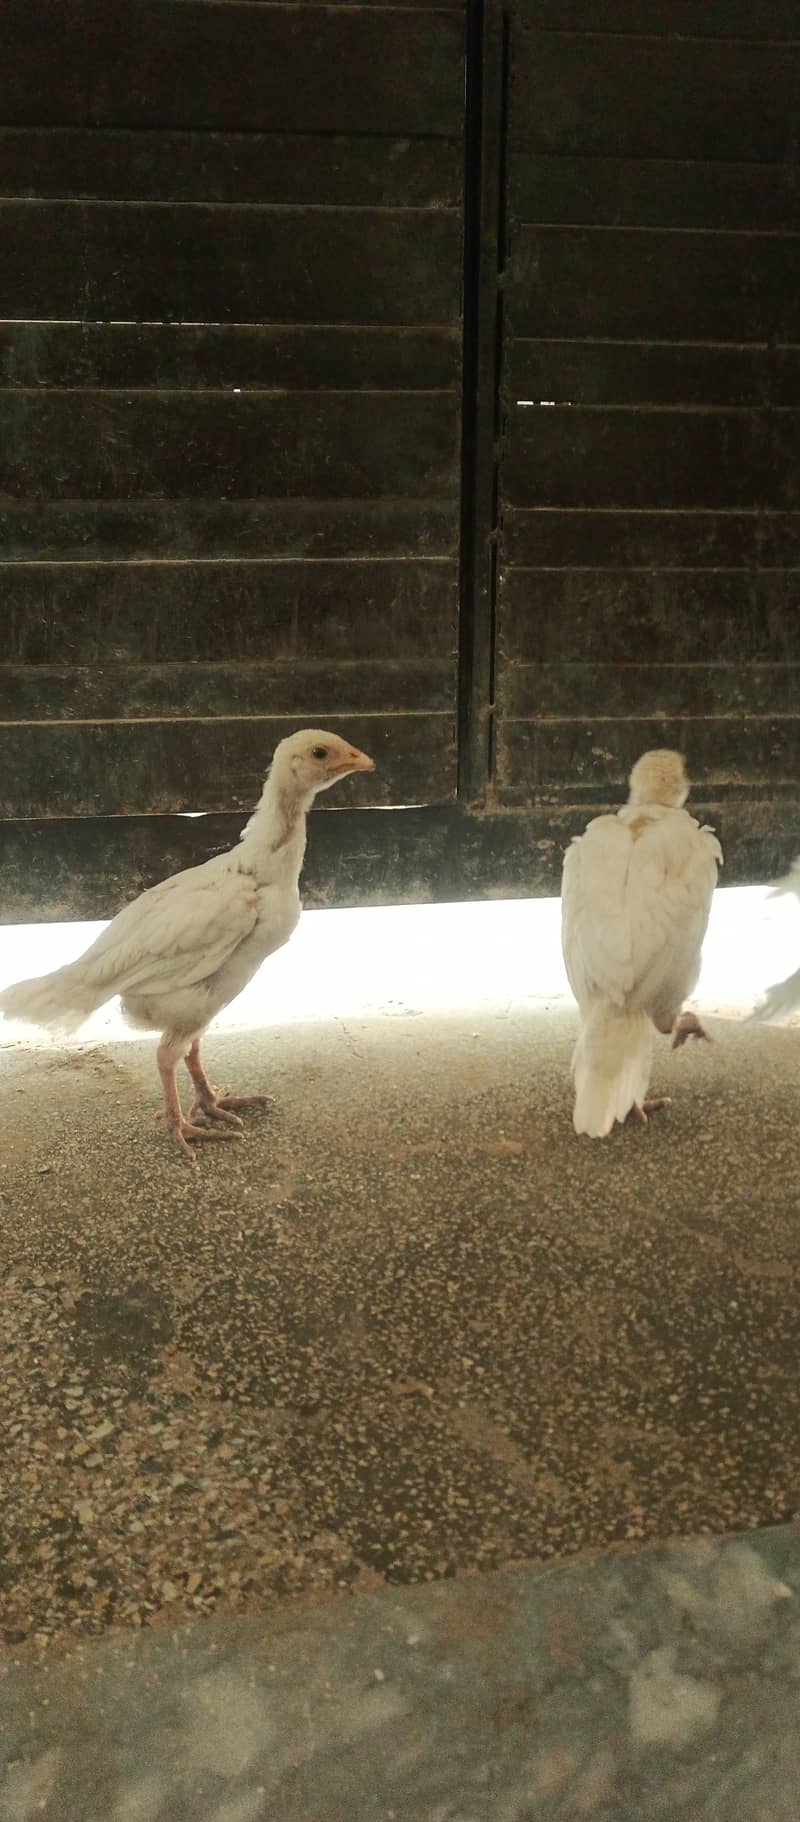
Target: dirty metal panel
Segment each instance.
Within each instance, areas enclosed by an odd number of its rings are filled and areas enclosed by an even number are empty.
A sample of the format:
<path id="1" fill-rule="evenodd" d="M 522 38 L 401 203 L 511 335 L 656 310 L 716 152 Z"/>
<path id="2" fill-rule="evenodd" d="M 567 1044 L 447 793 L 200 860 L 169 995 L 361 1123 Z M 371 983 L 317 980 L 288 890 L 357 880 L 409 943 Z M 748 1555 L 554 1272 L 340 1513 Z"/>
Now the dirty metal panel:
<path id="1" fill-rule="evenodd" d="M 463 159 L 460 138 L 359 136 L 345 131 L 319 136 L 297 132 L 210 132 L 204 130 L 0 127 L 0 195 L 122 201 L 134 196 L 140 201 L 205 204 L 346 206 L 356 200 L 370 206 L 459 208 Z"/>
<path id="2" fill-rule="evenodd" d="M 683 717 L 666 714 L 660 694 L 658 712 L 648 717 L 642 700 L 636 714 L 625 712 L 618 703 L 598 699 L 604 676 L 601 668 L 597 678 L 597 711 L 579 716 L 572 702 L 568 719 L 542 714 L 524 720 L 502 719 L 499 729 L 497 767 L 506 802 L 523 803 L 554 800 L 566 802 L 606 800 L 610 792 L 620 800 L 633 757 L 651 747 L 666 746 L 689 751 L 696 796 L 711 793 L 714 802 L 736 797 L 741 786 L 758 786 L 763 796 L 769 788 L 795 799 L 800 768 L 800 717 L 791 712 L 769 716 L 748 711 L 705 716 L 694 706 L 691 714 Z"/>
<path id="3" fill-rule="evenodd" d="M 745 733 L 750 761 L 764 717 L 794 717 L 796 711 L 798 663 L 796 655 L 792 662 L 771 662 L 747 666 L 738 657 L 730 662 L 644 663 L 599 660 L 591 665 L 582 660 L 559 663 L 533 661 L 504 667 L 498 710 L 505 723 L 535 719 L 559 721 L 570 716 L 593 717 L 601 701 L 605 718 L 625 721 L 664 716 L 670 721 L 691 720 L 694 761 L 697 765 L 699 724 L 711 718 L 725 717 L 726 735 L 728 719 L 740 718 L 747 723 Z M 550 742 L 553 730 L 548 724 L 544 736 Z"/>
<path id="4" fill-rule="evenodd" d="M 121 127 L 285 132 L 460 135 L 463 115 L 462 22 L 459 9 L 271 5 L 227 0 L 224 5 L 197 0 L 70 0 L 4 0 L 0 22 L 0 119 L 5 125 Z"/>
<path id="5" fill-rule="evenodd" d="M 674 406 L 676 398 L 685 406 L 752 406 L 770 403 L 774 397 L 784 406 L 800 406 L 800 347 L 728 344 L 719 346 L 697 343 L 644 344 L 639 340 L 583 340 L 519 336 L 510 345 L 506 380 L 510 396 L 539 399 L 548 385 L 555 404 L 599 406 L 613 401 L 618 405 Z"/>
<path id="6" fill-rule="evenodd" d="M 590 28 L 597 33 L 629 34 L 765 41 L 798 40 L 798 23 L 796 0 L 648 0 L 644 9 L 640 0 L 591 0 L 590 8 L 585 0 L 516 0 L 520 15 L 541 29 L 582 33 Z"/>
<path id="7" fill-rule="evenodd" d="M 399 716 L 430 711 L 447 713 L 451 706 L 455 679 L 455 653 L 450 658 L 342 659 L 336 664 L 334 685 L 330 660 L 316 658 L 312 660 L 191 662 L 135 663 L 0 666 L 0 721 L 40 722 L 44 719 L 60 722 L 114 721 L 147 722 L 164 716 L 177 721 L 294 715 L 299 692 L 310 706 L 308 711 L 318 725 L 370 712 L 372 704 L 379 699 L 388 715 Z"/>
<path id="8" fill-rule="evenodd" d="M 456 793 L 464 124 L 464 21 L 460 5 L 281 5 L 204 1 L 8 0 L 0 13 L 0 566 L 7 634 L 0 671 L 1 818 L 24 819 L 36 854 L 60 820 L 75 818 L 86 839 L 95 819 L 152 816 L 154 830 L 176 811 L 242 812 L 253 804 L 275 741 L 297 724 L 333 724 L 377 754 L 379 773 L 338 794 L 363 804 L 447 803 Z"/>
<path id="9" fill-rule="evenodd" d="M 363 579 L 361 565 L 372 559 L 429 559 L 444 563 L 457 556 L 457 527 L 451 501 L 407 497 L 390 499 L 274 500 L 145 499 L 16 501 L 0 500 L 0 541 L 5 559 L 14 560 L 109 562 L 113 559 L 227 559 L 231 567 L 225 572 L 228 582 L 235 573 L 234 560 L 303 559 L 307 565 L 321 558 L 349 559 L 348 586 L 357 595 Z M 294 570 L 282 570 L 286 592 L 291 595 Z M 4 586 L 10 589 L 17 572 L 3 571 Z M 318 572 L 305 568 L 305 582 Z M 358 552 L 359 568 L 352 563 L 352 552 Z M 405 571 L 395 570 L 395 584 Z"/>
<path id="10" fill-rule="evenodd" d="M 799 822 L 800 726 L 796 700 L 800 582 L 800 239 L 800 173 L 797 156 L 800 43 L 794 8 L 685 1 L 641 9 L 624 0 L 597 0 L 588 30 L 587 8 L 546 0 L 517 0 L 511 23 L 506 258 L 503 292 L 503 396 L 495 689 L 495 783 L 500 804 L 536 815 L 617 797 L 633 760 L 647 744 L 675 744 L 687 753 L 695 796 L 746 843 L 747 867 L 762 877 L 776 861 L 768 814 L 758 836 L 754 805 L 777 797 L 787 830 Z"/>
<path id="11" fill-rule="evenodd" d="M 667 223 L 673 228 L 705 230 L 711 217 L 718 231 L 798 230 L 800 226 L 800 184 L 794 165 L 703 159 L 701 182 L 695 160 L 684 158 L 649 160 L 643 158 L 515 152 L 509 171 L 509 201 L 514 220 L 523 223 L 545 223 L 657 229 Z"/>
<path id="12" fill-rule="evenodd" d="M 455 657 L 457 629 L 456 570 L 454 562 L 365 557 L 355 566 L 346 559 L 209 560 L 204 557 L 172 561 L 28 562 L 9 563 L 5 577 L 4 665 L 13 666 L 57 666 L 124 667 L 135 700 L 134 665 L 263 662 L 302 669 L 310 662 L 325 664 L 328 698 L 335 699 L 337 666 L 384 660 L 408 664 Z M 175 713 L 183 713 L 186 698 L 176 679 Z"/>
<path id="13" fill-rule="evenodd" d="M 0 493 L 15 499 L 182 499 L 321 498 L 449 497 L 457 508 L 458 401 L 454 393 L 274 392 L 83 392 L 79 395 L 38 389 L 0 392 Z"/>
<path id="14" fill-rule="evenodd" d="M 672 512 L 664 510 L 509 509 L 505 513 L 503 531 L 505 556 L 510 568 L 540 566 L 557 570 L 576 568 L 589 571 L 588 587 L 594 568 L 638 569 L 654 567 L 658 574 L 678 569 L 775 569 L 781 572 L 800 567 L 800 513 L 749 511 L 718 513 L 698 509 Z M 769 585 L 770 577 L 757 577 L 760 586 Z"/>
<path id="15" fill-rule="evenodd" d="M 796 152 L 796 123 L 800 86 L 800 37 L 788 43 L 704 37 L 705 0 L 695 0 L 695 34 L 682 34 L 676 24 L 665 36 L 647 35 L 643 10 L 638 30 L 629 35 L 582 29 L 574 32 L 527 30 L 522 14 L 517 15 L 509 136 L 512 150 L 586 156 L 793 163 Z M 707 219 L 703 226 L 712 233 L 718 224 Z"/>
<path id="16" fill-rule="evenodd" d="M 587 815 L 618 806 L 619 796 L 600 793 L 596 802 L 528 805 L 477 815 L 460 806 L 398 809 L 389 814 L 367 809 L 335 808 L 312 815 L 302 884 L 303 902 L 311 908 L 532 896 L 558 893 L 564 849 L 586 824 Z M 3 917 L 6 922 L 59 921 L 110 916 L 135 895 L 168 874 L 203 861 L 237 843 L 243 818 L 228 814 L 187 819 L 176 815 L 0 822 L 0 870 L 3 882 Z M 795 801 L 753 788 L 721 803 L 693 797 L 693 811 L 704 820 L 712 817 L 726 856 L 725 883 L 734 886 L 760 876 L 777 877 L 800 847 L 800 809 Z"/>
<path id="17" fill-rule="evenodd" d="M 29 200 L 0 202 L 0 314 L 26 320 L 75 318 L 216 323 L 266 321 L 353 323 L 453 322 L 458 317 L 460 236 L 458 218 L 452 211 L 337 207 L 326 214 L 322 234 L 319 212 L 300 205 L 280 207 Z"/>
<path id="18" fill-rule="evenodd" d="M 296 728 L 297 716 L 226 714 L 211 717 L 99 719 L 96 712 L 92 720 L 56 719 L 0 724 L 0 818 L 34 818 L 127 816 L 134 791 L 137 813 L 156 815 L 191 812 L 249 811 L 257 801 L 276 743 Z M 378 769 L 373 779 L 356 775 L 336 789 L 340 802 L 372 803 L 379 806 L 445 802 L 454 795 L 455 748 L 452 710 L 442 712 L 354 713 L 345 720 L 328 715 L 332 731 L 354 742 L 375 757 Z M 314 698 L 305 712 L 311 725 L 316 725 Z M 319 687 L 318 701 L 331 704 L 327 691 Z"/>
<path id="19" fill-rule="evenodd" d="M 0 322 L 0 379 L 4 388 L 233 390 L 248 391 L 293 389 L 359 391 L 454 390 L 460 369 L 460 333 L 458 324 L 411 329 L 397 325 L 235 324 L 38 322 Z"/>
<path id="20" fill-rule="evenodd" d="M 800 616 L 791 611 L 800 587 L 800 569 L 752 569 L 743 567 L 609 568 L 596 567 L 511 568 L 503 594 L 504 615 L 500 623 L 503 687 L 516 688 L 519 669 L 539 665 L 542 669 L 586 666 L 588 687 L 596 670 L 607 682 L 609 666 L 649 673 L 651 692 L 658 688 L 665 667 L 688 666 L 737 668 L 740 681 L 777 666 L 800 663 Z"/>
<path id="21" fill-rule="evenodd" d="M 800 333 L 800 238 L 794 235 L 672 229 L 519 225 L 514 236 L 513 262 L 507 288 L 510 333 L 515 336 L 628 339 L 648 343 L 758 344 L 772 341 L 793 342 Z"/>
<path id="22" fill-rule="evenodd" d="M 700 410 L 677 405 L 666 409 L 643 406 L 555 407 L 515 405 L 509 421 L 506 450 L 507 496 L 514 507 L 581 507 L 687 510 L 797 509 L 800 505 L 800 471 L 791 455 L 798 447 L 800 412 L 759 410 Z"/>

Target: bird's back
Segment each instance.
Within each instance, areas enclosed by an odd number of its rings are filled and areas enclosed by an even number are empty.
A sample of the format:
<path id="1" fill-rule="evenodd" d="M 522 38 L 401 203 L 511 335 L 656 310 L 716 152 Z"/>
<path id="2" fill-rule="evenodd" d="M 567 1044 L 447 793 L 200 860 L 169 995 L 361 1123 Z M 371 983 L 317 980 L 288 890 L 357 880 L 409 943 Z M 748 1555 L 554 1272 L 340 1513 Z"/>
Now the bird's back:
<path id="1" fill-rule="evenodd" d="M 562 934 L 565 962 L 572 989 L 581 1005 L 600 997 L 615 1005 L 657 1010 L 667 998 L 679 1004 L 694 984 L 721 851 L 712 831 L 703 830 L 686 811 L 657 805 L 627 805 L 619 813 L 594 819 L 585 832 L 572 843 L 565 860 L 562 893 Z"/>

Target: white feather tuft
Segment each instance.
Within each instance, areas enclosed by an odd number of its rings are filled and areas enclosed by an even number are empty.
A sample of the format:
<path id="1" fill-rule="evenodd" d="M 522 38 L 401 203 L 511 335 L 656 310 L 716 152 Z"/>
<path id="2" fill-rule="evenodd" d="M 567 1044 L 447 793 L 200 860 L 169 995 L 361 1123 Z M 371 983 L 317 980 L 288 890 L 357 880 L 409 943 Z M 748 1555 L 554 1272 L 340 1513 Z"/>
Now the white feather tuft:
<path id="1" fill-rule="evenodd" d="M 574 1123 L 576 1132 L 596 1138 L 608 1136 L 616 1122 L 622 1123 L 635 1105 L 641 1105 L 647 1095 L 652 1065 L 653 1026 L 643 1011 L 627 1010 L 598 1003 L 588 1013 L 573 1054 L 572 1066 L 576 1089 Z"/>
<path id="2" fill-rule="evenodd" d="M 800 856 L 792 864 L 788 872 L 774 887 L 767 897 L 771 899 L 794 893 L 800 899 Z"/>
<path id="3" fill-rule="evenodd" d="M 749 1017 L 756 1022 L 767 1023 L 789 1015 L 800 1006 L 800 969 L 783 981 L 773 984 L 767 991 L 764 999 Z"/>
<path id="4" fill-rule="evenodd" d="M 43 976 L 15 983 L 0 992 L 0 1010 L 7 1019 L 16 1020 L 55 1032 L 71 1033 L 77 1030 L 85 1021 L 110 995 L 107 985 L 99 987 L 86 982 L 81 963 L 76 962 Z"/>

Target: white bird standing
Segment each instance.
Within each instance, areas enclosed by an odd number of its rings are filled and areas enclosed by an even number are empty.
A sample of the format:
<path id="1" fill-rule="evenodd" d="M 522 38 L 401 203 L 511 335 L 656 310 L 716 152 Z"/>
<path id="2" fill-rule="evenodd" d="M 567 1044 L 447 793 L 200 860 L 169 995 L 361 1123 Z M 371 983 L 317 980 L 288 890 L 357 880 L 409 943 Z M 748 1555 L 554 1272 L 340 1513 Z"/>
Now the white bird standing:
<path id="1" fill-rule="evenodd" d="M 576 1087 L 574 1122 L 576 1132 L 603 1138 L 633 1110 L 646 1122 L 648 1112 L 666 1104 L 665 1099 L 648 1100 L 654 1029 L 673 1036 L 673 1049 L 690 1037 L 707 1037 L 694 1013 L 681 1013 L 682 1003 L 698 981 L 703 941 L 722 852 L 713 830 L 702 826 L 683 808 L 689 788 L 682 755 L 666 749 L 647 751 L 631 770 L 629 802 L 616 813 L 596 817 L 566 851 L 562 880 L 562 948 L 569 981 L 579 1007 L 582 1027 L 571 1062 Z"/>
<path id="2" fill-rule="evenodd" d="M 763 1001 L 752 1016 L 759 1022 L 767 1022 L 791 1014 L 800 1006 L 800 968 L 784 980 L 773 984 L 767 991 Z M 785 877 L 780 880 L 768 896 L 772 898 L 793 894 L 800 900 L 800 856 L 797 857 Z"/>
<path id="3" fill-rule="evenodd" d="M 199 1055 L 199 1040 L 213 1018 L 244 989 L 266 958 L 288 941 L 301 916 L 298 882 L 306 845 L 306 818 L 316 795 L 352 772 L 374 770 L 374 762 L 356 748 L 325 730 L 305 729 L 279 742 L 259 802 L 234 849 L 164 880 L 125 907 L 78 960 L 45 976 L 14 984 L 0 994 L 0 1009 L 6 1016 L 56 1031 L 76 1031 L 91 1013 L 119 993 L 124 1017 L 132 1026 L 162 1032 L 157 1058 L 165 1098 L 167 1126 L 188 1159 L 195 1161 L 187 1140 L 241 1138 L 243 1124 L 237 1110 L 269 1103 L 266 1096 L 237 1097 L 216 1092 L 208 1082 Z M 196 1093 L 188 1120 L 183 1117 L 176 1076 L 179 1060 L 185 1059 Z"/>

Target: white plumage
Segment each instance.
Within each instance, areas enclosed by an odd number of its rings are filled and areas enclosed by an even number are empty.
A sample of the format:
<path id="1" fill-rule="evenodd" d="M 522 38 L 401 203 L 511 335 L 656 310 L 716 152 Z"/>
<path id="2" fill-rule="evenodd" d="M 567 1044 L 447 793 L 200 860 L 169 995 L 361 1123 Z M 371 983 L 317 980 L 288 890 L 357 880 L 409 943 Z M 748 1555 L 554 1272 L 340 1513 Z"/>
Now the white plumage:
<path id="1" fill-rule="evenodd" d="M 289 939 L 301 915 L 298 881 L 305 850 L 307 813 L 317 793 L 353 771 L 374 771 L 373 761 L 337 736 L 313 728 L 290 736 L 277 746 L 260 801 L 235 849 L 162 881 L 123 909 L 77 961 L 42 977 L 14 984 L 0 994 L 0 1010 L 7 1016 L 57 1031 L 75 1031 L 92 1012 L 118 993 L 129 1024 L 163 1033 L 157 1054 L 170 1129 L 189 1158 L 188 1139 L 240 1137 L 242 1125 L 236 1109 L 265 1103 L 266 1097 L 219 1096 L 207 1081 L 199 1057 L 199 1039 L 211 1020 L 244 989 L 264 960 Z M 175 1070 L 182 1058 L 187 1062 L 196 1097 L 187 1122 L 182 1115 Z M 208 1124 L 193 1124 L 200 1113 Z"/>
<path id="2" fill-rule="evenodd" d="M 757 1008 L 753 1016 L 760 1022 L 770 1022 L 778 1018 L 788 1016 L 800 1006 L 800 968 L 784 980 L 773 984 L 766 992 L 764 1000 Z M 787 875 L 778 883 L 768 897 L 778 897 L 793 893 L 800 901 L 800 855 L 793 863 Z"/>
<path id="3" fill-rule="evenodd" d="M 575 1085 L 575 1131 L 603 1138 L 634 1109 L 642 1117 L 659 1102 L 646 1102 L 652 1059 L 653 1029 L 674 1034 L 673 1048 L 691 1036 L 706 1036 L 693 1013 L 679 1014 L 699 975 L 702 945 L 722 854 L 716 835 L 684 811 L 688 785 L 682 757 L 665 749 L 645 753 L 631 772 L 629 802 L 618 813 L 596 817 L 566 851 L 562 881 L 562 945 L 567 974 L 581 1014 L 581 1028 L 572 1063 Z"/>

